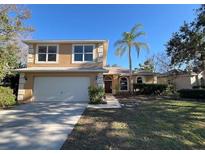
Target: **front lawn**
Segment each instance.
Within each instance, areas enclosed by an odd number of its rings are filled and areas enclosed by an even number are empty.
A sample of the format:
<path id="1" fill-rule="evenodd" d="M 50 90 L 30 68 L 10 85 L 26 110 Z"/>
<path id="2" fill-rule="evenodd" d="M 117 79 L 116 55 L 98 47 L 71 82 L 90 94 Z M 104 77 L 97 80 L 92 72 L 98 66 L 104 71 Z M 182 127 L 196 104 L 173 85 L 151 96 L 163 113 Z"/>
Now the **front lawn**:
<path id="1" fill-rule="evenodd" d="M 144 100 L 137 105 L 129 105 L 125 106 L 121 109 L 87 109 L 62 147 L 62 149 L 205 149 L 205 102 L 199 102 L 179 101 L 160 99 L 162 100 Z"/>

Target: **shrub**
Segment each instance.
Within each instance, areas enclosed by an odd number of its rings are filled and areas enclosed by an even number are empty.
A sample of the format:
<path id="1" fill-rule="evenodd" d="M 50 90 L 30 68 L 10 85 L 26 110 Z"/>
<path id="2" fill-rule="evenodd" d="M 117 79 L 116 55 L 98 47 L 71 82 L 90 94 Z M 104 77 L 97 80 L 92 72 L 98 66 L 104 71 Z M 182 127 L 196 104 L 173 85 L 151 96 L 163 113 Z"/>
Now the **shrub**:
<path id="1" fill-rule="evenodd" d="M 200 88 L 204 89 L 205 87 L 205 86 L 201 85 L 203 86 L 193 86 L 192 89 L 200 89 Z"/>
<path id="2" fill-rule="evenodd" d="M 199 89 L 201 87 L 199 86 L 193 86 L 192 89 Z"/>
<path id="3" fill-rule="evenodd" d="M 13 91 L 12 89 L 8 87 L 4 87 L 0 86 L 0 107 L 3 107 L 4 108 L 8 106 L 12 106 L 12 105 L 16 104 L 15 97 L 14 93 L 13 95 Z"/>
<path id="4" fill-rule="evenodd" d="M 205 86 L 201 86 L 202 89 L 205 89 Z"/>
<path id="5" fill-rule="evenodd" d="M 88 89 L 90 101 L 91 104 L 97 104 L 102 103 L 103 98 L 105 95 L 104 89 L 105 88 L 101 87 L 90 86 Z"/>
<path id="6" fill-rule="evenodd" d="M 0 86 L 7 87 L 11 87 L 9 88 L 13 89 L 13 94 L 17 97 L 18 90 L 19 78 L 19 74 L 14 74 L 16 75 L 7 75 L 2 81 L 0 85 Z"/>
<path id="7" fill-rule="evenodd" d="M 175 89 L 174 85 L 170 84 L 168 84 L 166 90 L 164 92 L 165 95 L 171 95 L 175 93 L 176 93 L 176 89 Z"/>
<path id="8" fill-rule="evenodd" d="M 180 97 L 185 98 L 190 98 L 201 99 L 205 99 L 205 89 L 182 89 L 178 91 L 180 96 Z"/>
<path id="9" fill-rule="evenodd" d="M 143 84 L 133 84 L 133 88 L 135 93 L 138 94 L 146 94 L 144 95 L 156 94 L 154 95 L 158 94 L 158 95 L 165 91 L 167 87 L 167 85 L 163 84 L 145 84 L 141 83 Z"/>

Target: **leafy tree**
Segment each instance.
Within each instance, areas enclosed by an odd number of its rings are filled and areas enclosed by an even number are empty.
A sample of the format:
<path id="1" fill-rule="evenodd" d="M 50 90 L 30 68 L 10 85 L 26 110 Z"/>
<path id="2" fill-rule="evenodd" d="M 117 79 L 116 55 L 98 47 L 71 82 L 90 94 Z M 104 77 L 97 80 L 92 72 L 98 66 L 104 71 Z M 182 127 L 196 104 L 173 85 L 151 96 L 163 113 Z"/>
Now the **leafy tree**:
<path id="1" fill-rule="evenodd" d="M 169 72 L 170 71 L 174 69 L 171 64 L 171 60 L 170 57 L 167 56 L 165 52 L 161 52 L 156 54 L 153 56 L 153 61 L 154 67 L 156 72 L 163 73 Z"/>
<path id="2" fill-rule="evenodd" d="M 154 69 L 154 63 L 153 59 L 150 58 L 146 60 L 143 64 L 139 64 L 139 68 L 136 68 L 137 71 L 145 71 L 154 72 L 155 67 Z"/>
<path id="3" fill-rule="evenodd" d="M 171 58 L 171 65 L 183 69 L 181 68 L 199 67 L 204 69 L 204 63 L 202 64 L 203 63 L 205 59 L 205 5 L 201 5 L 201 7 L 200 8 L 196 10 L 197 15 L 196 19 L 192 22 L 190 23 L 186 23 L 186 22 L 180 27 L 179 31 L 174 33 L 172 37 L 168 42 L 166 45 L 166 51 L 167 55 Z M 196 56 L 199 54 L 204 55 L 204 57 L 200 56 Z"/>
<path id="4" fill-rule="evenodd" d="M 24 21 L 30 18 L 30 14 L 29 10 L 28 10 L 22 6 L 18 5 L 0 5 L 0 82 L 6 75 L 11 73 L 11 69 L 18 67 L 19 63 L 18 61 L 18 57 L 19 53 L 21 50 L 18 43 L 19 42 L 19 38 L 26 34 L 28 32 L 30 32 L 34 30 L 30 27 L 25 25 Z"/>
<path id="5" fill-rule="evenodd" d="M 119 65 L 115 64 L 110 65 L 112 64 L 108 64 L 104 67 L 119 67 Z"/>
<path id="6" fill-rule="evenodd" d="M 144 48 L 148 50 L 148 46 L 147 44 L 142 42 L 136 41 L 140 36 L 144 36 L 145 34 L 145 32 L 139 31 L 139 27 L 140 29 L 142 26 L 141 24 L 137 24 L 128 32 L 124 32 L 121 39 L 115 42 L 115 45 L 116 49 L 115 53 L 117 56 L 121 56 L 126 52 L 128 52 L 129 66 L 130 77 L 129 78 L 129 83 L 132 83 L 132 56 L 131 58 L 132 49 L 133 47 L 137 51 L 137 55 L 138 57 L 140 53 L 142 48 Z M 132 92 L 132 84 L 130 84 L 129 89 L 130 92 Z"/>
<path id="7" fill-rule="evenodd" d="M 205 4 L 202 4 L 200 8 L 196 10 L 197 16 L 195 20 L 196 28 L 204 34 L 205 32 Z"/>
<path id="8" fill-rule="evenodd" d="M 118 65 L 116 64 L 112 64 L 112 67 L 118 67 Z"/>

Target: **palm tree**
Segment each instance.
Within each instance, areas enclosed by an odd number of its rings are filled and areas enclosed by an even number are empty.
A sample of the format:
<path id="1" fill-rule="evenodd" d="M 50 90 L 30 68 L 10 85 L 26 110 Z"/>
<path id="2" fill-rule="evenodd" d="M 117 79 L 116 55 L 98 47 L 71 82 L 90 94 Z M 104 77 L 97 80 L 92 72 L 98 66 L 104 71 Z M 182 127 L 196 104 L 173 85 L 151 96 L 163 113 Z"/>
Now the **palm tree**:
<path id="1" fill-rule="evenodd" d="M 136 24 L 131 30 L 130 32 L 124 32 L 121 39 L 115 42 L 116 51 L 115 52 L 116 55 L 121 57 L 125 52 L 128 52 L 129 64 L 129 84 L 130 82 L 129 90 L 131 94 L 133 90 L 132 81 L 132 58 L 131 56 L 132 48 L 135 48 L 138 58 L 142 48 L 146 49 L 148 51 L 149 49 L 147 44 L 145 43 L 136 41 L 136 39 L 140 37 L 145 35 L 145 32 L 139 31 L 139 29 L 143 26 L 140 24 Z"/>

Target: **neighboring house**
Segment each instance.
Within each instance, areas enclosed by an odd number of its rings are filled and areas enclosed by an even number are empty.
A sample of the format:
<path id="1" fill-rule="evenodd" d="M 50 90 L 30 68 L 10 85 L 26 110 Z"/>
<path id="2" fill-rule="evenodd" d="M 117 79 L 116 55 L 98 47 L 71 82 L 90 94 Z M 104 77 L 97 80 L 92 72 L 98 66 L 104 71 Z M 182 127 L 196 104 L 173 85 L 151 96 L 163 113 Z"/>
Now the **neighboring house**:
<path id="1" fill-rule="evenodd" d="M 168 73 L 158 75 L 157 79 L 159 84 L 172 84 L 174 85 L 176 90 L 185 89 L 192 89 L 193 86 L 203 86 L 204 84 L 204 80 L 205 74 L 202 70 L 202 72 L 198 74 L 193 72 L 180 72 L 176 71 L 174 72 L 166 72 Z"/>
<path id="2" fill-rule="evenodd" d="M 203 86 L 205 86 L 205 71 L 200 71 L 202 72 L 198 73 L 197 79 L 198 81 L 198 85 Z"/>
<path id="3" fill-rule="evenodd" d="M 104 67 L 110 72 L 104 73 L 104 83 L 105 91 L 106 93 L 110 93 L 115 94 L 119 92 L 128 92 L 129 90 L 129 69 L 118 67 Z M 157 76 L 156 74 L 152 72 L 143 71 L 139 71 L 137 72 L 133 72 L 133 82 L 136 83 L 157 83 Z"/>
<path id="4" fill-rule="evenodd" d="M 89 85 L 103 85 L 103 73 L 109 72 L 103 68 L 106 64 L 106 60 L 108 47 L 108 40 L 27 40 L 23 42 L 29 46 L 29 51 L 27 64 L 27 68 L 17 69 L 20 74 L 18 96 L 18 101 L 22 102 L 27 101 L 89 101 L 88 90 Z"/>

